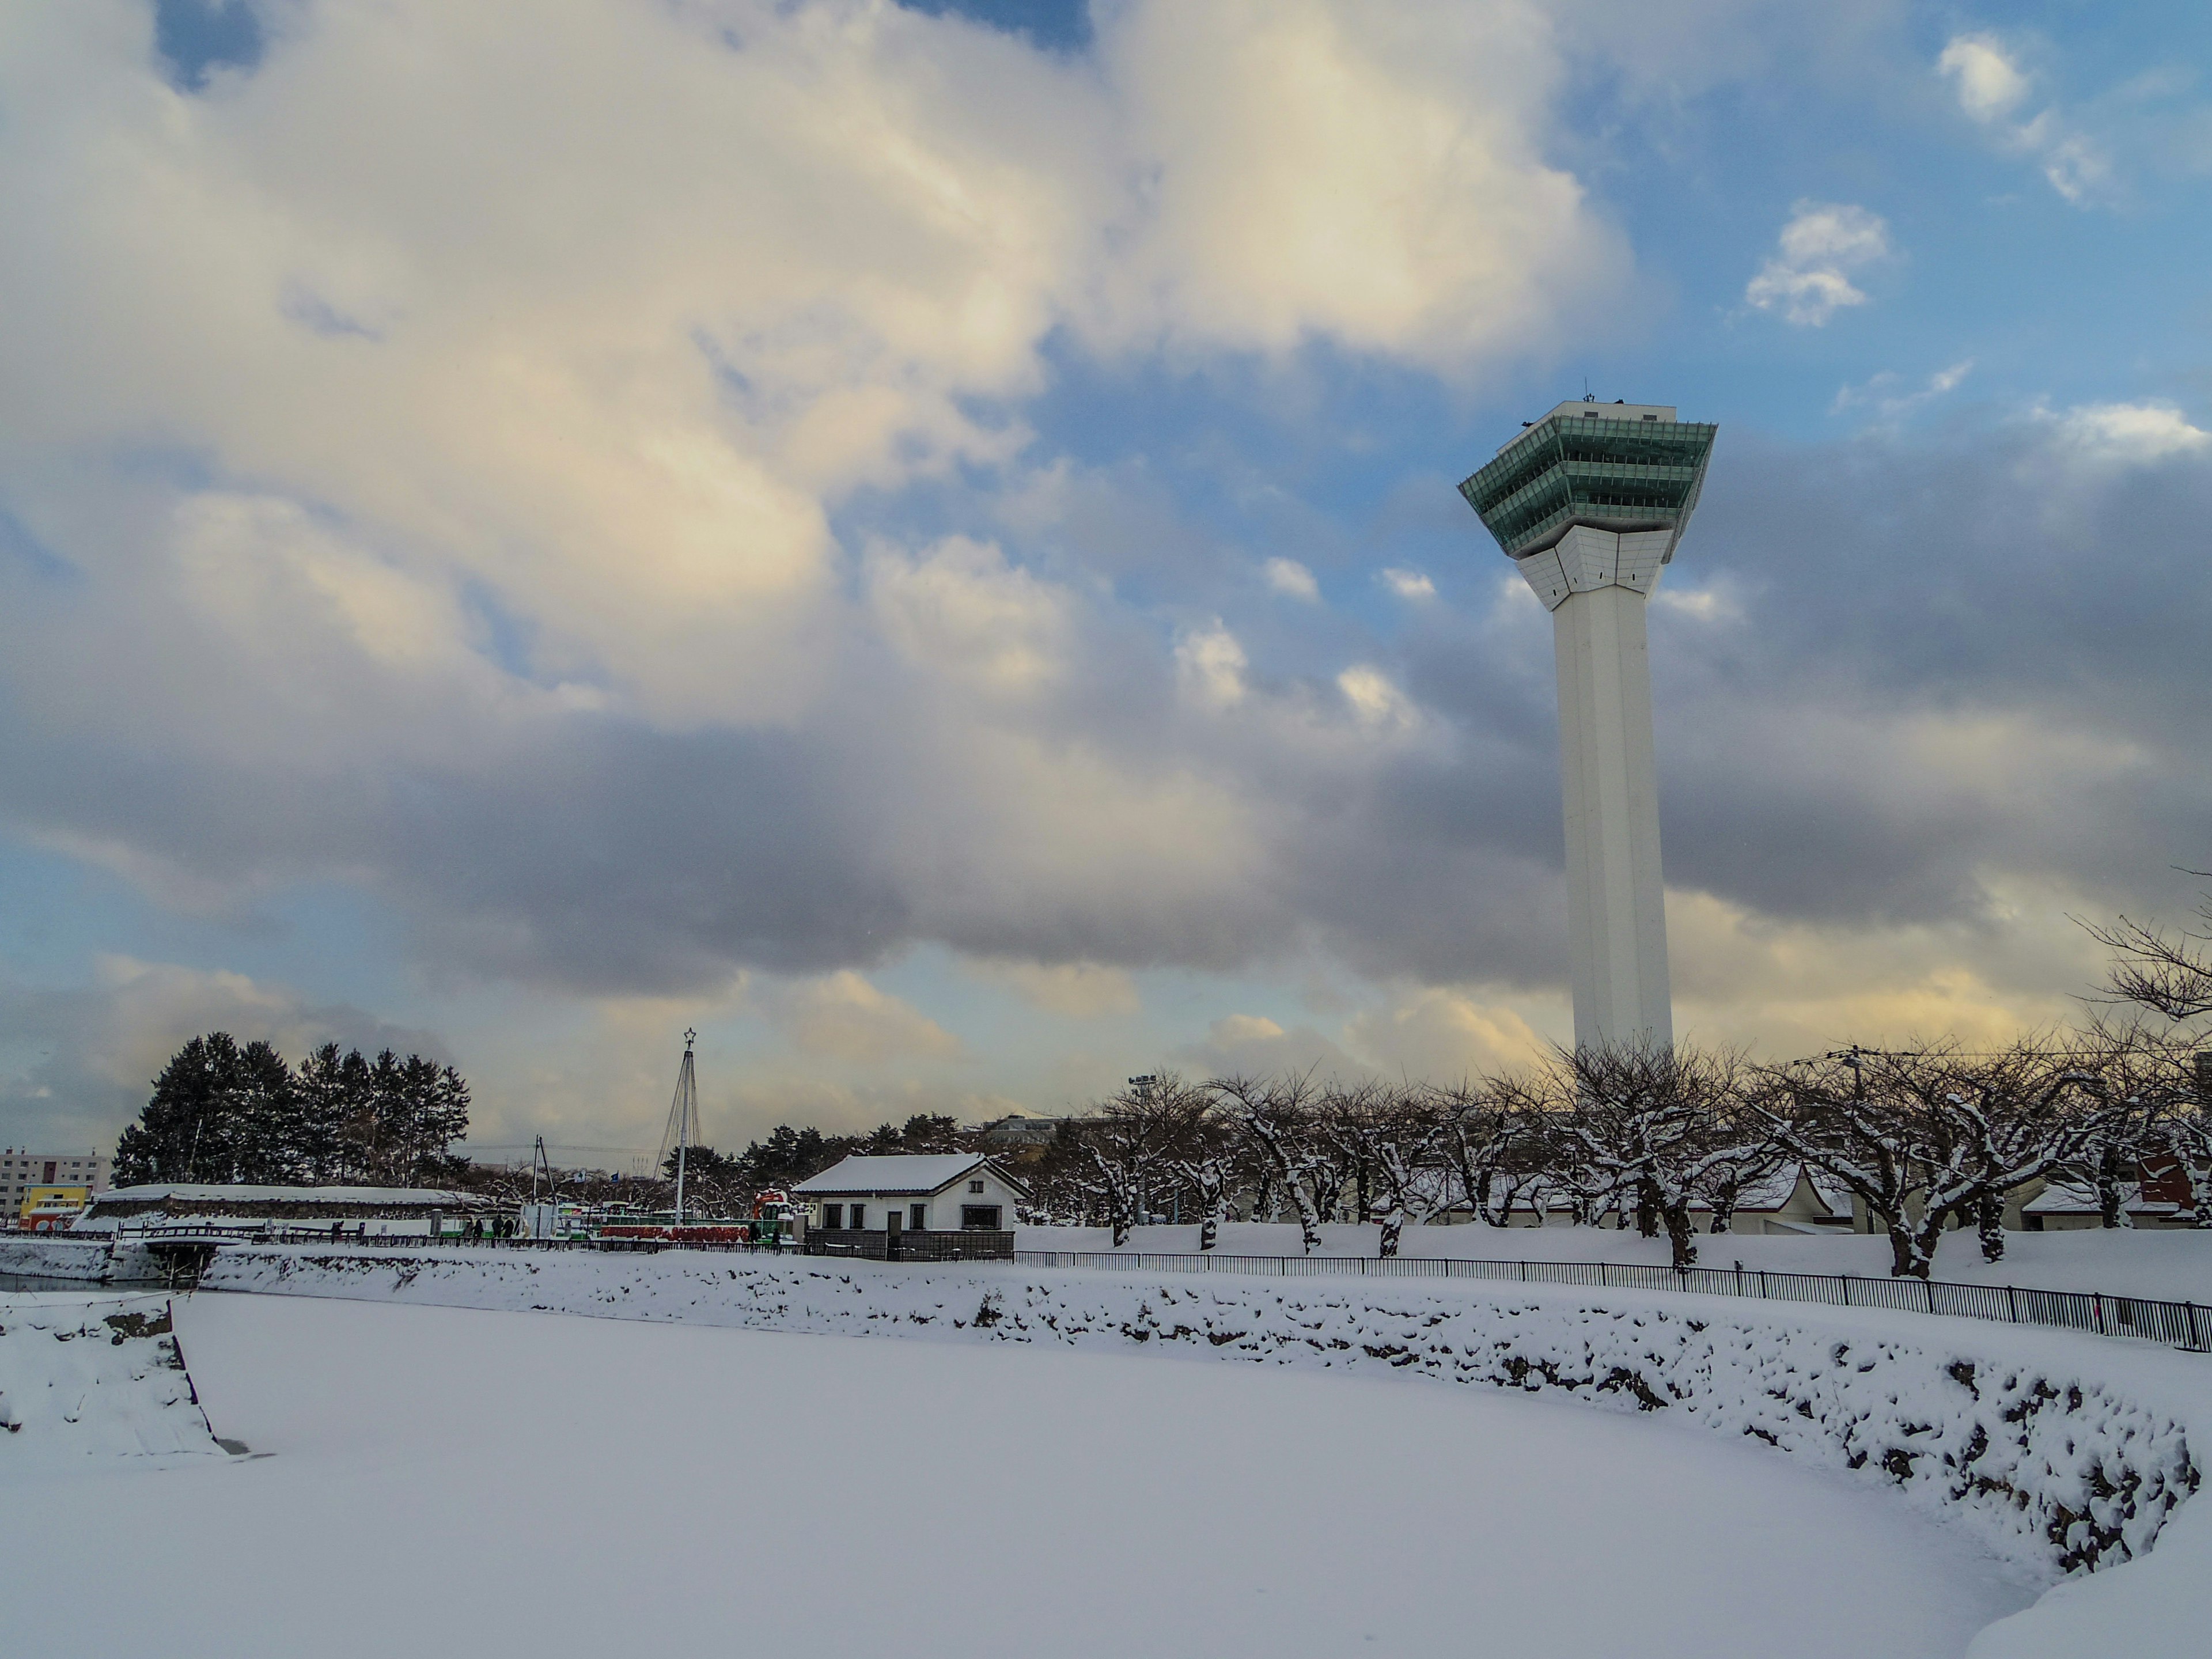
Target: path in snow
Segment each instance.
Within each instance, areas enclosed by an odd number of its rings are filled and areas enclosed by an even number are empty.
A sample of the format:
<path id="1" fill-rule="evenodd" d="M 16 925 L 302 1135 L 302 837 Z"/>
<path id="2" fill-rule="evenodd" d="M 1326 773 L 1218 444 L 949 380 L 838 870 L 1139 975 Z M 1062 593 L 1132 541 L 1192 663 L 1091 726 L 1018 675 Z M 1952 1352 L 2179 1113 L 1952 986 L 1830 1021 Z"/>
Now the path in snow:
<path id="1" fill-rule="evenodd" d="M 204 1296 L 180 1307 L 180 1330 L 217 1431 L 274 1456 L 131 1479 L 120 1472 L 81 1482 L 65 1504 L 0 1503 L 0 1562 L 46 1607 L 66 1607 L 76 1646 L 174 1656 L 386 1655 L 415 1650 L 594 1656 L 693 1643 L 701 1651 L 854 1656 L 1307 1655 L 1633 1651 L 1645 1659 L 1960 1654 L 1976 1629 L 2033 1595 L 1958 1538 L 1874 1491 L 1670 1424 L 1411 1383 L 1077 1354 L 277 1297 Z"/>

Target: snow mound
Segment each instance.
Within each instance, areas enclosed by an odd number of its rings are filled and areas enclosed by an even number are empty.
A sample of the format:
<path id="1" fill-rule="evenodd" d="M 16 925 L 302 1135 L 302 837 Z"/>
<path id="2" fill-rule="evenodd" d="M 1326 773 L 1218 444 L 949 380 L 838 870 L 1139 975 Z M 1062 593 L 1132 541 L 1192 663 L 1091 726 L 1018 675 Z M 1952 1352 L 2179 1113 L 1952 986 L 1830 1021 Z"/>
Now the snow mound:
<path id="1" fill-rule="evenodd" d="M 1572 1288 L 1334 1279 L 1236 1281 L 970 1265 L 942 1270 L 681 1253 L 639 1257 L 507 1252 L 366 1253 L 255 1247 L 223 1251 L 202 1282 L 208 1287 L 666 1320 L 771 1329 L 1174 1352 L 1244 1364 L 1370 1370 L 1567 1398 L 1618 1411 L 1663 1413 L 1736 1440 L 1754 1439 L 1808 1462 L 1894 1485 L 1910 1504 L 1964 1526 L 1992 1553 L 2046 1580 L 2141 1556 L 2202 1478 L 2190 1425 L 2212 1416 L 2203 1360 L 2122 1344 L 1881 1312 Z"/>
<path id="2" fill-rule="evenodd" d="M 53 1474 L 122 1458 L 222 1455 L 192 1389 L 172 1328 L 170 1306 L 166 1295 L 87 1296 L 70 1293 L 0 1295 L 0 1474 Z"/>

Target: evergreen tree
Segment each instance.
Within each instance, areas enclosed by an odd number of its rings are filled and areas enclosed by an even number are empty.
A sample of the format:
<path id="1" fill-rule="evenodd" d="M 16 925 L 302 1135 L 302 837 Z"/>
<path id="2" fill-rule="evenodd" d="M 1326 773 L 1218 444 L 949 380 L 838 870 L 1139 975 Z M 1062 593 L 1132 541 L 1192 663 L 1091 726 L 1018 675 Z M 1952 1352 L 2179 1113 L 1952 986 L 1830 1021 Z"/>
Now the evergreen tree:
<path id="1" fill-rule="evenodd" d="M 118 1186 L 157 1182 L 218 1183 L 266 1178 L 284 1164 L 283 1144 L 293 1111 L 291 1075 L 281 1055 L 266 1042 L 256 1041 L 241 1049 L 228 1033 L 218 1031 L 192 1039 L 176 1053 L 155 1081 L 152 1097 L 137 1122 L 126 1129 L 118 1142 L 114 1176 Z"/>

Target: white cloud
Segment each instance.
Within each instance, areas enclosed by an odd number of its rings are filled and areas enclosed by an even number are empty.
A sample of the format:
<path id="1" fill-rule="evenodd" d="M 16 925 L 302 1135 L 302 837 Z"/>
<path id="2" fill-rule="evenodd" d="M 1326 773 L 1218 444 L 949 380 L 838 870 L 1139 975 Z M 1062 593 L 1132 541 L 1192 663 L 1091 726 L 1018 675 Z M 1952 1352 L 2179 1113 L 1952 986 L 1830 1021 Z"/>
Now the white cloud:
<path id="1" fill-rule="evenodd" d="M 1367 664 L 1346 668 L 1337 678 L 1338 687 L 1362 726 L 1375 729 L 1404 729 L 1415 724 L 1419 719 L 1417 708 L 1380 669 Z"/>
<path id="2" fill-rule="evenodd" d="M 1242 702 L 1247 691 L 1243 677 L 1249 659 L 1237 639 L 1218 618 L 1210 628 L 1185 635 L 1176 644 L 1175 655 L 1185 694 L 1204 705 L 1221 710 Z"/>
<path id="3" fill-rule="evenodd" d="M 1285 557 L 1269 557 L 1263 568 L 1267 584 L 1273 592 L 1306 601 L 1316 601 L 1320 597 L 1317 584 L 1310 570 L 1299 562 Z"/>
<path id="4" fill-rule="evenodd" d="M 1881 371 L 1859 386 L 1840 387 L 1831 405 L 1832 414 L 1856 407 L 1871 407 L 1882 422 L 1897 422 L 1926 404 L 1948 395 L 1963 383 L 1973 368 L 1972 360 L 1965 360 L 1930 374 L 1922 385 L 1910 391 L 1905 390 L 1902 378 L 1893 371 Z"/>
<path id="5" fill-rule="evenodd" d="M 1389 568 L 1379 572 L 1379 579 L 1399 598 L 1410 601 L 1425 600 L 1435 597 L 1435 588 L 1432 580 L 1425 574 L 1407 568 Z"/>
<path id="6" fill-rule="evenodd" d="M 1069 596 L 1008 563 L 1000 548 L 955 535 L 911 559 L 889 548 L 878 548 L 869 560 L 869 593 L 884 633 L 912 663 L 937 677 L 964 682 L 994 694 L 1015 696 L 1036 691 L 1050 682 L 1067 659 Z"/>
<path id="7" fill-rule="evenodd" d="M 1987 33 L 1953 37 L 1937 59 L 1938 72 L 1953 80 L 1960 107 L 1972 118 L 1986 125 L 2003 120 L 2027 98 L 2032 82 L 1998 38 Z"/>
<path id="8" fill-rule="evenodd" d="M 2063 446 L 2079 458 L 2096 463 L 2145 464 L 2203 451 L 2212 445 L 2212 434 L 2192 424 L 2177 407 L 2163 402 L 2099 404 L 2076 406 L 2057 413 L 2039 407 L 2035 417 L 2052 424 Z"/>
<path id="9" fill-rule="evenodd" d="M 1850 274 L 1892 256 L 1887 222 L 1862 206 L 1799 201 L 1779 235 L 1779 252 L 1768 259 L 1746 288 L 1746 301 L 1759 310 L 1780 309 L 1788 322 L 1801 326 L 1822 326 L 1838 309 L 1865 304 L 1869 296 L 1851 282 Z"/>
<path id="10" fill-rule="evenodd" d="M 1358 349 L 1409 356 L 1448 372 L 1560 336 L 1566 319 L 1620 287 L 1631 266 L 1623 240 L 1588 211 L 1579 181 L 1545 162 L 1538 137 L 1563 68 L 1547 9 L 1516 0 L 1434 0 L 1384 7 L 1321 0 L 1227 0 L 1203 6 L 1156 0 L 1097 9 L 1097 53 L 1133 166 L 1146 183 L 1127 234 L 1127 255 L 1103 271 L 1093 325 L 1109 337 L 1218 343 L 1279 353 L 1323 335 Z"/>
<path id="11" fill-rule="evenodd" d="M 2083 206 L 2109 195 L 2114 181 L 2113 165 L 2103 142 L 2084 131 L 2057 107 L 2045 108 L 2029 118 L 2016 122 L 2011 118 L 2027 100 L 2033 79 L 2021 65 L 2017 54 L 1996 35 L 1982 33 L 1953 37 L 1937 59 L 1937 71 L 1952 81 L 1960 109 L 1969 118 L 1996 137 L 2006 149 L 2034 157 L 2048 183 L 2069 203 Z"/>

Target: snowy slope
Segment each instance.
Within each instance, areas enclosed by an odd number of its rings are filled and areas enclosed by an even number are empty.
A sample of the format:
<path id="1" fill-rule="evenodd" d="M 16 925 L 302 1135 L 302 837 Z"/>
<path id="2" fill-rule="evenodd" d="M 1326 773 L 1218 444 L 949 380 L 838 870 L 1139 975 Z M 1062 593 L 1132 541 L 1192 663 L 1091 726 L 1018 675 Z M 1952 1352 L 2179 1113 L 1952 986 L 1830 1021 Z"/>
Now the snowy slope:
<path id="1" fill-rule="evenodd" d="M 1586 1654 L 1655 1659 L 1940 1659 L 2032 1595 L 1954 1533 L 1903 1510 L 1882 1492 L 1661 1421 L 1413 1383 L 1378 1365 L 1368 1377 L 1152 1361 L 1141 1348 L 1106 1354 L 960 1342 L 896 1342 L 299 1298 L 203 1296 L 180 1307 L 179 1324 L 216 1427 L 275 1455 L 150 1480 L 98 1481 L 52 1516 L 0 1510 L 0 1563 L 70 1618 L 73 1650 L 191 1659 L 380 1659 L 422 1650 L 553 1659 L 650 1653 L 806 1656 L 806 1659 L 1127 1659 L 1130 1655 L 1315 1659 L 1439 1654 Z M 1862 1623 L 1871 1589 L 1880 1595 L 1880 1643 Z"/>

